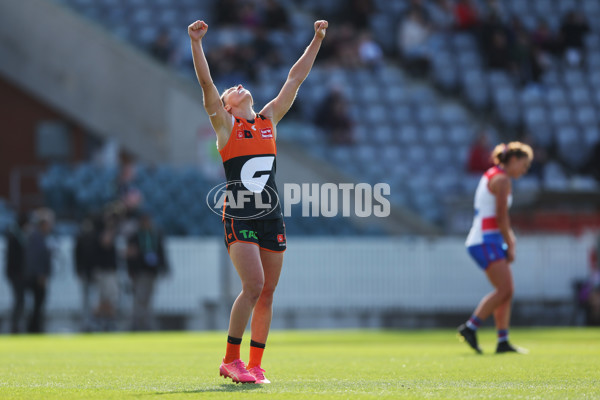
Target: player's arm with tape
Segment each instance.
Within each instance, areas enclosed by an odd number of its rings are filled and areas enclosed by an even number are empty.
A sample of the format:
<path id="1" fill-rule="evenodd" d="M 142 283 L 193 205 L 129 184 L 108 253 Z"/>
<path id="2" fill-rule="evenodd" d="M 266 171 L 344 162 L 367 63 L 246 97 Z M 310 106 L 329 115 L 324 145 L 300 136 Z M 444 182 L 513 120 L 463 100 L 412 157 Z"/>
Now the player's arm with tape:
<path id="1" fill-rule="evenodd" d="M 208 64 L 202 45 L 202 40 L 208 29 L 208 25 L 203 21 L 196 21 L 188 26 L 188 33 L 190 37 L 194 66 L 197 78 L 202 88 L 203 94 L 204 107 L 210 118 L 211 123 L 220 141 L 227 142 L 227 137 L 230 133 L 232 126 L 231 117 L 224 108 L 217 89 L 212 80 Z"/>
<path id="2" fill-rule="evenodd" d="M 275 126 L 288 111 L 293 103 L 299 88 L 302 83 L 306 78 L 311 70 L 323 40 L 326 34 L 326 30 L 328 27 L 328 22 L 324 20 L 319 20 L 314 23 L 315 34 L 311 42 L 302 55 L 290 70 L 287 79 L 277 97 L 270 102 L 262 109 L 260 113 L 272 121 Z"/>

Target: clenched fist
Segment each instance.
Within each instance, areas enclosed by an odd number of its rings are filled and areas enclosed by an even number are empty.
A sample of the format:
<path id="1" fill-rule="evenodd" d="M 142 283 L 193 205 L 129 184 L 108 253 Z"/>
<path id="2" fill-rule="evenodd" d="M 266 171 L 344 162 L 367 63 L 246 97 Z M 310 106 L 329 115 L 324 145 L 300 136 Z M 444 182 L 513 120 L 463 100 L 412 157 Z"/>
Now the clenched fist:
<path id="1" fill-rule="evenodd" d="M 326 30 L 328 27 L 328 21 L 324 20 L 319 20 L 314 23 L 314 27 L 316 36 L 322 39 L 324 38 L 326 34 Z"/>
<path id="2" fill-rule="evenodd" d="M 202 39 L 205 34 L 206 34 L 208 27 L 208 25 L 203 21 L 197 20 L 188 26 L 188 33 L 190 37 L 190 39 L 196 41 Z"/>

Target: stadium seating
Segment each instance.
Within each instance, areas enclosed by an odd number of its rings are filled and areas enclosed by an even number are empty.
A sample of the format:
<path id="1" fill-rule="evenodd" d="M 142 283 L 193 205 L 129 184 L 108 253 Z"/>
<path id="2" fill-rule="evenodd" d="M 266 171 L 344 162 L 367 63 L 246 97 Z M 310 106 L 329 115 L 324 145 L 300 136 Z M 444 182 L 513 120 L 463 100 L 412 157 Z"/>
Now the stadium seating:
<path id="1" fill-rule="evenodd" d="M 206 203 L 207 193 L 222 180 L 203 174 L 198 168 L 173 168 L 164 166 L 154 167 L 139 165 L 136 169 L 136 177 L 132 184 L 141 192 L 143 200 L 141 208 L 152 215 L 159 226 L 169 235 L 182 236 L 195 236 L 220 235 L 222 231 L 219 214 L 212 213 Z M 64 217 L 80 218 L 86 215 L 101 212 L 107 204 L 117 199 L 116 184 L 116 169 L 98 167 L 88 163 L 69 168 L 59 165 L 53 165 L 41 176 L 39 182 L 46 199 L 46 203 Z M 341 217 L 333 218 L 318 217 L 309 219 L 302 218 L 302 211 L 298 207 L 292 206 L 292 217 L 286 220 L 286 229 L 293 234 L 313 233 L 318 235 L 383 234 L 382 230 L 371 227 L 366 228 L 356 227 L 346 219 Z M 0 229 L 13 222 L 15 216 L 4 207 L 4 202 L 0 202 Z"/>
<path id="2" fill-rule="evenodd" d="M 558 32 L 562 18 L 570 9 L 584 12 L 592 30 L 586 37 L 584 64 L 580 67 L 572 67 L 558 57 L 553 57 L 551 67 L 544 74 L 540 85 L 519 86 L 506 72 L 487 70 L 483 64 L 475 36 L 456 31 L 445 31 L 441 34 L 446 45 L 442 50 L 433 54 L 432 78 L 436 84 L 446 89 L 456 89 L 471 107 L 477 110 L 490 109 L 508 129 L 516 129 L 523 126 L 542 147 L 558 146 L 559 160 L 568 170 L 568 175 L 577 174 L 585 159 L 580 156 L 578 160 L 569 158 L 573 148 L 593 147 L 598 141 L 593 132 L 588 135 L 587 130 L 591 127 L 597 128 L 600 103 L 598 96 L 600 84 L 600 4 L 595 0 L 569 1 L 559 1 L 534 0 L 530 1 L 512 0 L 503 4 L 505 23 L 513 15 L 519 16 L 526 28 L 532 30 L 540 19 L 546 19 L 554 33 Z M 476 2 L 480 15 L 484 16 L 488 11 L 486 2 L 480 0 Z M 456 69 L 462 72 L 457 80 L 451 79 Z M 583 131 L 583 134 L 573 134 L 575 130 Z M 566 144 L 571 150 L 563 149 Z"/>
<path id="3" fill-rule="evenodd" d="M 517 188 L 532 191 L 543 189 L 569 190 L 586 160 L 578 149 L 590 149 L 599 142 L 598 115 L 600 108 L 600 6 L 597 0 L 526 1 L 510 0 L 502 3 L 505 21 L 513 14 L 518 15 L 528 29 L 533 29 L 541 17 L 545 18 L 555 33 L 559 28 L 562 16 L 572 8 L 584 11 L 593 30 L 586 38 L 584 63 L 581 67 L 570 67 L 556 57 L 538 85 L 519 86 L 507 72 L 486 69 L 476 37 L 469 33 L 445 29 L 435 32 L 431 37 L 432 56 L 431 80 L 442 92 L 437 91 L 432 84 L 415 81 L 392 61 L 397 52 L 396 33 L 398 24 L 409 3 L 403 0 L 377 0 L 370 26 L 374 36 L 388 56 L 385 67 L 374 73 L 365 68 L 346 69 L 335 65 L 316 65 L 300 91 L 294 110 L 304 121 L 313 119 L 318 106 L 331 86 L 342 87 L 348 101 L 350 118 L 354 121 L 353 145 L 331 144 L 323 129 L 285 120 L 286 136 L 302 145 L 309 154 L 332 164 L 356 180 L 373 183 L 384 181 L 392 185 L 391 199 L 395 205 L 409 208 L 431 222 L 444 225 L 445 202 L 449 195 L 470 198 L 478 179 L 464 172 L 468 149 L 479 126 L 479 113 L 491 112 L 509 134 L 490 130 L 491 142 L 511 138 L 510 133 L 523 128 L 542 148 L 556 148 L 556 159 L 545 166 L 542 180 L 529 176 Z M 54 0 L 61 2 L 100 24 L 122 39 L 146 48 L 161 27 L 168 27 L 176 43 L 181 43 L 184 55 L 187 51 L 186 32 L 179 28 L 188 24 L 191 14 L 211 19 L 215 1 L 118 0 Z M 157 217 L 172 233 L 207 233 L 210 226 L 186 224 L 185 220 L 178 220 L 167 200 L 184 185 L 194 188 L 194 197 L 178 199 L 178 204 L 200 218 L 203 212 L 190 201 L 211 185 L 205 178 L 188 171 L 185 180 L 180 172 L 165 172 L 160 170 L 140 172 L 137 182 L 150 208 L 157 213 Z M 88 167 L 82 166 L 63 180 L 61 168 L 50 169 L 41 182 L 50 203 L 63 204 L 70 202 L 78 205 L 105 201 L 110 173 L 103 174 L 98 182 L 90 182 Z M 309 40 L 304 34 L 272 34 L 272 41 L 283 43 L 284 66 L 259 75 L 256 82 L 248 84 L 260 105 L 276 94 L 291 64 Z M 299 1 L 280 1 L 291 12 L 292 28 L 298 28 L 319 11 L 331 16 L 343 5 L 342 1 Z M 351 232 L 352 227 L 327 218 L 320 229 L 325 233 Z M 289 231 L 308 232 L 316 227 L 305 225 L 301 218 L 288 224 Z M 207 37 L 206 48 L 217 47 L 228 32 Z M 476 0 L 480 15 L 487 15 L 487 1 Z M 589 190 L 597 187 L 591 179 L 583 178 Z M 426 8 L 434 12 L 435 2 L 423 2 Z M 179 65 L 192 78 L 188 63 Z"/>

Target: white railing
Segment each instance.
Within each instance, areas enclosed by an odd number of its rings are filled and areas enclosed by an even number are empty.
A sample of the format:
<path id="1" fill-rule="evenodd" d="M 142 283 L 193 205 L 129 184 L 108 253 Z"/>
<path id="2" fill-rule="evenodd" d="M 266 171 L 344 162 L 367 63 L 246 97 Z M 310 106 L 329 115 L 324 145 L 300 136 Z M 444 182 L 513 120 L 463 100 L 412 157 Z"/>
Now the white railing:
<path id="1" fill-rule="evenodd" d="M 404 309 L 427 312 L 470 309 L 490 288 L 483 273 L 466 254 L 462 238 L 425 239 L 359 237 L 331 238 L 288 237 L 289 248 L 284 257 L 284 267 L 276 295 L 275 310 L 315 310 L 325 312 L 334 311 Z M 235 297 L 240 285 L 220 238 L 168 238 L 166 245 L 172 268 L 171 274 L 159 282 L 155 302 L 156 309 L 164 313 L 189 315 L 199 311 L 208 302 L 215 304 Z M 587 277 L 589 252 L 593 244 L 593 237 L 589 235 L 580 237 L 562 236 L 533 236 L 519 238 L 516 262 L 513 266 L 515 285 L 515 301 L 570 301 L 573 297 L 573 281 Z M 70 238 L 61 238 L 49 290 L 48 311 L 79 311 L 81 302 L 80 286 L 74 273 L 72 253 L 74 241 Z M 0 284 L 0 313 L 7 314 L 10 308 L 11 296 L 4 274 L 4 242 L 0 240 L 0 268 L 3 274 Z M 125 288 L 127 281 L 126 273 L 121 276 Z"/>

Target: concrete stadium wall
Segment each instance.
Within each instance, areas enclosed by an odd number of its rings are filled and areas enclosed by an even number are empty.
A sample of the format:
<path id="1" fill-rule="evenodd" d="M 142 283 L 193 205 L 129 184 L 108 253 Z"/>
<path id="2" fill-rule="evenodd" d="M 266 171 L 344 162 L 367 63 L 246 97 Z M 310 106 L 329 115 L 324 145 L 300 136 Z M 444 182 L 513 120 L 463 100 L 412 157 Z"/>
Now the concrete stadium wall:
<path id="1" fill-rule="evenodd" d="M 462 238 L 444 238 L 433 240 L 421 238 L 323 238 L 291 237 L 275 302 L 273 327 L 302 327 L 351 325 L 381 326 L 381 315 L 388 313 L 425 314 L 468 313 L 490 288 L 483 274 L 468 256 L 464 248 Z M 173 272 L 158 284 L 155 308 L 159 314 L 184 316 L 191 321 L 187 326 L 192 329 L 226 329 L 230 305 L 241 287 L 220 238 L 169 238 L 167 248 Z M 563 236 L 536 236 L 519 238 L 517 259 L 513 266 L 515 285 L 515 303 L 573 303 L 573 281 L 585 278 L 588 273 L 588 255 L 594 241 L 592 235 L 579 237 Z M 54 264 L 54 272 L 49 289 L 48 316 L 79 312 L 82 294 L 73 270 L 72 238 L 60 238 Z M 0 281 L 0 315 L 7 317 L 10 309 L 10 293 L 6 280 Z M 127 277 L 121 265 L 122 298 L 121 307 L 126 315 L 130 307 Z M 0 241 L 0 269 L 4 271 L 4 243 Z M 336 322 L 335 315 L 355 315 L 354 319 Z M 314 316 L 328 316 L 324 319 L 317 321 Z"/>
<path id="2" fill-rule="evenodd" d="M 198 162 L 198 132 L 209 123 L 202 106 L 202 97 L 199 87 L 181 79 L 140 51 L 110 35 L 97 25 L 79 16 L 65 7 L 47 0 L 0 1 L 0 73 L 26 91 L 77 121 L 92 132 L 107 138 L 116 138 L 122 146 L 147 161 L 166 162 L 173 164 L 189 164 Z"/>

